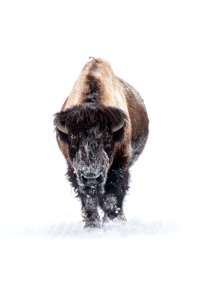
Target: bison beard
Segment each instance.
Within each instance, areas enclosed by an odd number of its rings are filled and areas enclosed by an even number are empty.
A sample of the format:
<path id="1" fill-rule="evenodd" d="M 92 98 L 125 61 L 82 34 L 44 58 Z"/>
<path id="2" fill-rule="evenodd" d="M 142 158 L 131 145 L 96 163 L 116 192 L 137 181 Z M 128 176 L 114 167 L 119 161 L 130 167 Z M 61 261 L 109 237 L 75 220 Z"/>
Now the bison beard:
<path id="1" fill-rule="evenodd" d="M 104 211 L 103 222 L 107 222 L 108 220 L 112 220 L 117 218 L 119 220 L 125 220 L 125 217 L 123 213 L 123 201 L 127 191 L 128 187 L 129 172 L 128 169 L 123 167 L 123 161 L 119 162 L 115 162 L 110 168 L 106 177 L 104 177 L 104 181 L 103 185 L 99 184 L 93 188 L 89 186 L 89 189 L 80 187 L 80 184 L 77 185 L 76 178 L 72 174 L 73 170 L 68 167 L 68 175 L 69 179 L 73 184 L 82 203 L 82 214 L 86 227 L 100 227 L 100 218 L 98 212 L 98 206 Z"/>
<path id="2" fill-rule="evenodd" d="M 143 102 L 138 93 L 134 94 L 135 90 L 128 84 L 115 76 L 107 62 L 100 59 L 95 59 L 84 67 L 80 76 L 70 96 L 70 100 L 66 100 L 60 113 L 56 113 L 54 121 L 56 129 L 58 145 L 66 159 L 68 168 L 67 173 L 68 178 L 75 190 L 82 203 L 82 216 L 85 223 L 85 227 L 100 227 L 101 223 L 98 208 L 102 209 L 104 213 L 103 222 L 114 219 L 125 220 L 123 209 L 123 204 L 124 198 L 128 189 L 129 175 L 129 168 L 142 152 L 146 142 L 148 134 L 148 117 Z M 109 101 L 105 102 L 104 97 L 107 90 L 114 94 L 117 89 L 116 97 L 121 97 L 116 106 L 109 106 Z M 109 90 L 105 86 L 105 80 L 108 80 Z M 127 107 L 126 111 L 121 107 Z"/>

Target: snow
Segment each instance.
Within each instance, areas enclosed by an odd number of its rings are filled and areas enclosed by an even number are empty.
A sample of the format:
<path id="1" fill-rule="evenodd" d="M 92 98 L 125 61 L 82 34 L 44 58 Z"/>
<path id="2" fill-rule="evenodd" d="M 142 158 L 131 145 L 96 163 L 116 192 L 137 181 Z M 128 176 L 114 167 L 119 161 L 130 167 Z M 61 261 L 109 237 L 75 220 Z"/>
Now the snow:
<path id="1" fill-rule="evenodd" d="M 152 299 L 157 300 L 200 299 L 199 277 L 200 269 L 199 166 L 199 93 L 200 47 L 198 38 L 200 29 L 197 1 L 134 1 L 117 1 L 114 6 L 109 2 L 74 1 L 68 4 L 63 1 L 10 1 L 0 3 L 1 52 L 0 57 L 0 112 L 0 133 L 1 139 L 0 154 L 0 283 L 0 299 L 8 300 L 15 299 L 60 299 Z M 100 229 L 84 229 L 81 220 L 80 204 L 64 175 L 66 171 L 66 164 L 57 146 L 53 129 L 53 114 L 59 111 L 86 60 L 90 55 L 107 59 L 111 64 L 115 73 L 135 87 L 144 100 L 150 118 L 150 135 L 145 150 L 131 170 L 131 187 L 125 201 L 126 224 L 111 223 Z"/>

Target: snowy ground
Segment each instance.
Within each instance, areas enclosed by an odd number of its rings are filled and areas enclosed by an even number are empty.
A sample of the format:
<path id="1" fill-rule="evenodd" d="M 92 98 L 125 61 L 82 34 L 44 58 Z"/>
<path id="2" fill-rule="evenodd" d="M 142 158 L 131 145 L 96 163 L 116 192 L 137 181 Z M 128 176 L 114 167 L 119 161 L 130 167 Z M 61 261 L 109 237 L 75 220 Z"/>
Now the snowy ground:
<path id="1" fill-rule="evenodd" d="M 0 5 L 0 28 L 1 32 L 0 75 L 0 134 L 1 138 L 0 177 L 0 300 L 98 299 L 151 299 L 155 300 L 200 299 L 200 263 L 199 172 L 200 166 L 199 127 L 199 81 L 200 75 L 199 14 L 197 1 L 116 1 L 115 5 L 106 1 L 73 1 L 72 5 L 64 1 L 2 1 Z M 52 125 L 53 116 L 60 108 L 88 56 L 101 57 L 109 60 L 117 74 L 132 84 L 141 94 L 145 101 L 150 120 L 150 136 L 144 153 L 132 169 L 131 187 L 125 201 L 125 213 L 128 220 L 126 225 L 115 224 L 96 230 L 84 230 L 81 221 L 80 206 L 65 178 L 66 166 L 56 143 Z"/>

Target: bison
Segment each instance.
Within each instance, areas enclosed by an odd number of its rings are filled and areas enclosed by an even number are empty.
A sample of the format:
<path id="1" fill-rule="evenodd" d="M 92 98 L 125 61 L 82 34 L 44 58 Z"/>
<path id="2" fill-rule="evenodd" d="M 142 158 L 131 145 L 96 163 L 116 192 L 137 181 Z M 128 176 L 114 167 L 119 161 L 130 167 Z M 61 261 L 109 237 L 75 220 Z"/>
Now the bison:
<path id="1" fill-rule="evenodd" d="M 82 209 L 82 215 L 85 227 L 100 227 L 101 223 L 101 219 L 99 213 L 99 207 L 103 212 L 103 223 L 113 219 L 124 220 L 123 205 L 124 198 L 128 189 L 129 177 L 129 168 L 137 159 L 142 152 L 147 141 L 149 120 L 142 98 L 136 90 L 128 83 L 115 75 L 109 63 L 102 59 L 90 58 L 83 68 L 68 97 L 62 106 L 61 111 L 55 114 L 54 122 L 57 140 L 59 147 L 65 158 L 67 163 L 67 176 L 81 201 Z"/>

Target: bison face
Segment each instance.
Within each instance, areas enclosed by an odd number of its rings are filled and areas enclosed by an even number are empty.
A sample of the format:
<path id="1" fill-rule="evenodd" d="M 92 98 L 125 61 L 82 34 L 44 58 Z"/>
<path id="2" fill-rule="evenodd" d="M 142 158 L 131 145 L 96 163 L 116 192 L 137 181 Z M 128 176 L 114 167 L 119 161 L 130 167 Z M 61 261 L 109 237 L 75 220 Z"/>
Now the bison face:
<path id="1" fill-rule="evenodd" d="M 77 178 L 80 193 L 91 195 L 90 196 L 101 193 L 100 194 L 104 193 L 104 187 L 106 180 L 108 171 L 112 160 L 113 146 L 112 140 L 110 135 L 103 133 L 104 134 L 98 133 L 97 135 L 97 131 L 98 130 L 94 129 L 81 136 L 70 139 L 69 144 L 69 153 L 73 168 Z M 106 141 L 105 136 L 108 136 Z"/>
<path id="2" fill-rule="evenodd" d="M 65 112 L 58 113 L 55 118 L 55 123 L 58 135 L 60 140 L 64 141 L 68 150 L 68 155 L 67 159 L 71 166 L 73 167 L 78 185 L 79 193 L 86 195 L 93 196 L 104 193 L 104 189 L 109 169 L 112 163 L 115 151 L 115 146 L 116 142 L 120 142 L 123 137 L 126 117 L 119 109 L 113 108 L 103 108 L 97 105 L 93 106 L 84 105 L 80 107 L 75 107 Z"/>

